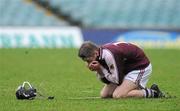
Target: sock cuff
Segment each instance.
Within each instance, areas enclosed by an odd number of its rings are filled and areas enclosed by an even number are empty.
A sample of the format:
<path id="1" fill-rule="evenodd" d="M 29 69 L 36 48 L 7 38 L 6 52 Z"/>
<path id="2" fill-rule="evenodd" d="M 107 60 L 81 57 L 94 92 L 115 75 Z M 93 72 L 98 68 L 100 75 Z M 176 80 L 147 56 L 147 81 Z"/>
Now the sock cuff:
<path id="1" fill-rule="evenodd" d="M 146 98 L 157 98 L 157 96 L 158 96 L 156 91 L 152 89 L 146 88 L 144 89 L 143 90 L 145 99 Z"/>
<path id="2" fill-rule="evenodd" d="M 143 89 L 145 99 L 146 98 L 148 98 L 149 94 L 147 88 L 145 88 L 146 89 Z"/>

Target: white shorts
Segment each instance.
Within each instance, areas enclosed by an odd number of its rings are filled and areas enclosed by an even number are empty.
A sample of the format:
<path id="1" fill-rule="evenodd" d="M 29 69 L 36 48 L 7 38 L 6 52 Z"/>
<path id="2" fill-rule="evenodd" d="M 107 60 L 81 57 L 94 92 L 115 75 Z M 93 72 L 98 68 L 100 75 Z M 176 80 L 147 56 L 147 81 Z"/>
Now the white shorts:
<path id="1" fill-rule="evenodd" d="M 145 88 L 147 83 L 149 79 L 149 77 L 152 71 L 152 67 L 150 63 L 145 69 L 139 70 L 135 70 L 130 72 L 126 75 L 124 79 L 129 80 L 133 82 L 139 86 L 141 88 Z"/>

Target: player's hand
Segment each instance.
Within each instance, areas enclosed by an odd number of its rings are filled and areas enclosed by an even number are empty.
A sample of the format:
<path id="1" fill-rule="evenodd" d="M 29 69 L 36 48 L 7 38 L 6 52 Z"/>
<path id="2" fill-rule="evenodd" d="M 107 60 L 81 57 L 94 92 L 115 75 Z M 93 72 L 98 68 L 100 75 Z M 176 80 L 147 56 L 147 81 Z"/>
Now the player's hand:
<path id="1" fill-rule="evenodd" d="M 88 68 L 92 71 L 96 71 L 100 70 L 100 65 L 98 61 L 92 61 L 92 62 L 88 64 Z"/>

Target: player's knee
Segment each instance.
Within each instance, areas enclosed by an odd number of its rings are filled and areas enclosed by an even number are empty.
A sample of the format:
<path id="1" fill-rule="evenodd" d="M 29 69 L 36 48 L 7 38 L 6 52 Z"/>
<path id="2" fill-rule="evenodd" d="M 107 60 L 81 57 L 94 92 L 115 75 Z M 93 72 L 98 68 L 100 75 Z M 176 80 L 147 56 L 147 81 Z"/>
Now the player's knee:
<path id="1" fill-rule="evenodd" d="M 117 99 L 122 98 L 126 98 L 127 96 L 127 94 L 123 94 L 122 92 L 122 94 L 120 93 L 114 92 L 112 96 L 113 96 L 113 98 Z"/>
<path id="2" fill-rule="evenodd" d="M 108 98 L 112 97 L 109 93 L 102 91 L 101 90 L 100 97 L 103 98 Z"/>

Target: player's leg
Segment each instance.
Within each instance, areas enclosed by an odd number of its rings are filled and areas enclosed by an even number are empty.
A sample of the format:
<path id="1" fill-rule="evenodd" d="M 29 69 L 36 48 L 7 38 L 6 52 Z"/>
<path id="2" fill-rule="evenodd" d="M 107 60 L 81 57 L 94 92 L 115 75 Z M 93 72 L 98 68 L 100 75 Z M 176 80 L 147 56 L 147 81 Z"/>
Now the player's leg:
<path id="1" fill-rule="evenodd" d="M 123 98 L 130 97 L 145 98 L 161 98 L 166 96 L 160 91 L 159 87 L 155 84 L 152 85 L 151 88 L 137 89 L 138 88 L 134 89 L 133 88 L 133 84 L 132 86 L 133 82 L 132 84 L 130 80 L 128 83 L 128 80 L 125 80 L 122 85 L 117 87 L 113 94 L 113 98 Z M 129 85 L 127 88 L 126 85 Z M 134 90 L 131 90 L 132 89 Z"/>
<path id="2" fill-rule="evenodd" d="M 133 71 L 129 73 L 126 75 L 124 80 L 122 84 L 116 88 L 115 92 L 114 90 L 113 96 L 114 98 L 131 97 L 139 97 L 152 98 L 156 98 L 165 97 L 165 96 L 160 90 L 158 86 L 159 85 L 154 84 L 150 87 L 152 88 L 145 88 L 146 86 L 146 82 L 147 84 L 150 75 L 152 71 L 152 68 L 151 63 L 148 67 L 142 70 Z"/>
<path id="3" fill-rule="evenodd" d="M 118 85 L 112 84 L 106 84 L 102 89 L 100 93 L 101 98 L 111 98 L 113 93 L 117 86 Z"/>
<path id="4" fill-rule="evenodd" d="M 152 68 L 151 63 L 148 67 L 143 70 L 140 70 L 140 75 L 142 75 L 142 77 L 138 75 L 138 76 L 135 82 L 140 86 L 138 87 L 142 90 L 129 92 L 128 96 L 133 96 L 133 95 L 137 97 L 139 93 L 142 97 L 142 94 L 143 92 L 144 94 L 144 96 L 143 97 L 148 98 L 160 98 L 165 96 L 161 91 L 158 86 L 159 85 L 154 84 L 149 88 L 146 87 L 146 85 L 149 79 L 149 77 L 152 71 Z"/>
<path id="5" fill-rule="evenodd" d="M 128 97 L 132 97 L 143 98 L 144 96 L 144 92 L 145 91 L 141 90 L 136 89 L 138 90 L 133 90 L 128 93 L 127 96 Z"/>
<path id="6" fill-rule="evenodd" d="M 113 93 L 113 98 L 117 98 L 115 99 L 121 98 L 125 98 L 129 96 L 133 96 L 132 95 L 128 95 L 128 93 L 138 88 L 138 86 L 133 82 L 129 80 L 125 79 L 124 79 L 121 85 L 116 88 Z"/>
<path id="7" fill-rule="evenodd" d="M 152 88 L 146 88 L 139 90 L 133 90 L 128 93 L 127 97 L 137 97 L 152 98 L 161 98 L 165 97 L 165 94 L 161 92 L 161 91 L 158 86 L 159 85 L 154 84 L 150 87 Z"/>
<path id="8" fill-rule="evenodd" d="M 152 71 L 151 63 L 148 67 L 142 70 L 136 70 L 131 72 L 126 75 L 121 85 L 117 87 L 113 94 L 113 97 L 116 98 L 131 97 L 146 97 L 147 93 L 147 91 L 145 90 L 139 89 L 145 87 L 150 75 Z"/>

